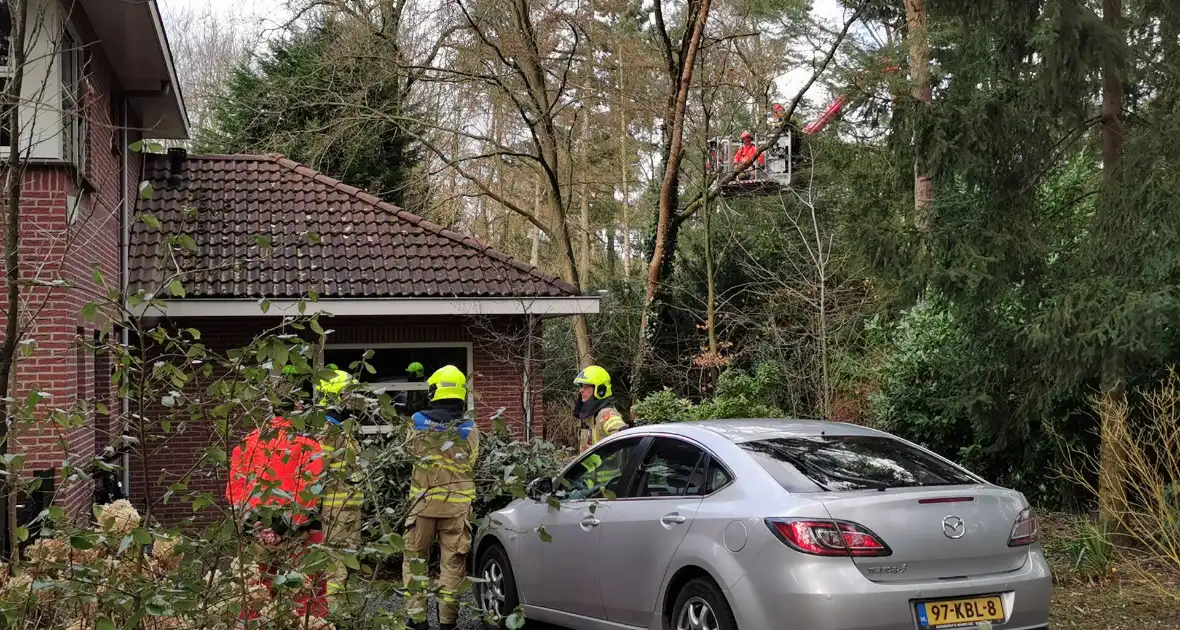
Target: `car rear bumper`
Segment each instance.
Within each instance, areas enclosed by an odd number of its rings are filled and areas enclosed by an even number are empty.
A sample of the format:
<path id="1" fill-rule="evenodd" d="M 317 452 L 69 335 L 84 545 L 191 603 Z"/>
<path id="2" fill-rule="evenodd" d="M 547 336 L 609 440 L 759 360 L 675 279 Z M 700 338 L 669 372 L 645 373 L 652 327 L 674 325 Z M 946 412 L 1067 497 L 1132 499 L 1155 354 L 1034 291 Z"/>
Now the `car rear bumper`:
<path id="1" fill-rule="evenodd" d="M 1034 548 L 1023 568 L 1014 572 L 966 580 L 883 584 L 870 581 L 847 559 L 823 558 L 803 565 L 797 564 L 800 554 L 794 554 L 796 562 L 784 562 L 778 553 L 763 553 L 753 568 L 726 592 L 740 629 L 781 628 L 783 620 L 790 620 L 790 626 L 812 630 L 914 630 L 918 627 L 913 604 L 918 601 L 997 594 L 1002 596 L 1007 620 L 993 625 L 998 630 L 1047 630 L 1052 589 L 1051 572 L 1040 549 Z"/>

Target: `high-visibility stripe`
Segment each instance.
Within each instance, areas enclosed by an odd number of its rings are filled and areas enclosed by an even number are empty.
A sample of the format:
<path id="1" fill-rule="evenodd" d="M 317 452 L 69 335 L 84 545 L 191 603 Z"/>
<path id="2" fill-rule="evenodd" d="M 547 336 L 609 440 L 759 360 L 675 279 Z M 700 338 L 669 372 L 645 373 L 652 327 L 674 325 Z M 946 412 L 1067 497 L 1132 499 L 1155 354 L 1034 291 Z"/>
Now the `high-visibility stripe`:
<path id="1" fill-rule="evenodd" d="M 362 506 L 364 502 L 364 496 L 357 493 L 340 492 L 326 494 L 323 499 L 323 506 L 328 507 L 349 507 Z"/>
<path id="2" fill-rule="evenodd" d="M 424 498 L 428 500 L 440 500 L 453 503 L 471 503 L 475 498 L 475 489 L 458 490 L 439 488 L 433 488 L 428 491 L 422 489 L 415 486 L 411 485 L 410 492 L 410 498 L 415 499 L 420 498 Z"/>

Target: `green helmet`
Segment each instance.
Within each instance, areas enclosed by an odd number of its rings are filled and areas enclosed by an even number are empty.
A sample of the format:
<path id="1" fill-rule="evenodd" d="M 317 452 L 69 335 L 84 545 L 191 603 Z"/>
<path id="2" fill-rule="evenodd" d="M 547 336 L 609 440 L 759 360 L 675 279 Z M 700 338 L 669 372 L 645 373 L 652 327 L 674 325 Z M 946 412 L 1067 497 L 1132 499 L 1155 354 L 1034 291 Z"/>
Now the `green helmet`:
<path id="1" fill-rule="evenodd" d="M 594 397 L 597 399 L 603 399 L 611 396 L 612 394 L 610 374 L 603 368 L 596 365 L 592 365 L 583 369 L 574 380 L 575 385 L 588 385 L 594 387 Z"/>
<path id="2" fill-rule="evenodd" d="M 466 400 L 467 396 L 466 383 L 466 378 L 462 371 L 452 365 L 447 365 L 434 372 L 428 380 L 431 401 L 437 401 L 445 399 L 455 399 Z"/>

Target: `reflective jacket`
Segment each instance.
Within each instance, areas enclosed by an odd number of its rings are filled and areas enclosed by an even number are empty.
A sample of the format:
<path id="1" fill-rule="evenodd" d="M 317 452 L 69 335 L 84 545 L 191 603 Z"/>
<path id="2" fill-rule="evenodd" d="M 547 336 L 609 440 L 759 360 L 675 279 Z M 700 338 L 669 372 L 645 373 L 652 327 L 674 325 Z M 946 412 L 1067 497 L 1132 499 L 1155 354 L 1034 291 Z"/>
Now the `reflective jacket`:
<path id="1" fill-rule="evenodd" d="M 335 444 L 326 441 L 322 444 L 323 456 L 328 463 L 330 473 L 323 497 L 322 507 L 332 509 L 346 508 L 359 509 L 364 503 L 362 484 L 363 477 L 357 462 L 361 449 L 358 443 L 351 435 L 342 434 Z M 344 471 L 351 471 L 347 475 Z"/>
<path id="2" fill-rule="evenodd" d="M 587 426 L 583 426 L 580 435 L 581 446 L 579 451 L 585 451 L 607 437 L 627 427 L 627 425 L 620 413 L 612 405 L 606 405 L 595 414 L 593 422 Z"/>
<path id="3" fill-rule="evenodd" d="M 278 507 L 289 505 L 292 501 L 303 510 L 293 510 L 290 518 L 293 525 L 302 525 L 308 521 L 319 498 L 310 495 L 310 489 L 322 474 L 324 466 L 321 445 L 309 437 L 292 432 L 290 422 L 280 417 L 274 417 L 267 432 L 272 437 L 264 437 L 262 428 L 255 429 L 232 452 L 225 498 L 239 509 L 248 510 L 261 506 Z"/>
<path id="4" fill-rule="evenodd" d="M 468 514 L 475 496 L 474 469 L 478 454 L 480 436 L 473 420 L 462 417 L 463 400 L 453 405 L 432 404 L 430 408 L 413 414 L 408 443 L 409 450 L 415 459 L 411 481 L 410 496 L 411 501 L 410 516 L 421 516 L 433 518 L 454 518 Z"/>

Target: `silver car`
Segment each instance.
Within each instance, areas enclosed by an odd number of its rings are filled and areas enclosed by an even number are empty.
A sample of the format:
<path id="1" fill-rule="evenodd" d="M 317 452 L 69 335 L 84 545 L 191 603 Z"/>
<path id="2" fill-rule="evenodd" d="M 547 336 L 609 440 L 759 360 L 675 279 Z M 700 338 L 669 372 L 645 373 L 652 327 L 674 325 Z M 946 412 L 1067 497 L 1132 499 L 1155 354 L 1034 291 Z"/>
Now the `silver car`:
<path id="1" fill-rule="evenodd" d="M 911 630 L 994 627 L 1012 630 L 1048 629 L 1052 577 L 1038 539 L 1036 516 L 1022 493 L 995 486 L 922 447 L 880 431 L 836 422 L 780 420 L 724 420 L 638 427 L 619 432 L 575 460 L 558 478 L 533 481 L 528 495 L 482 520 L 471 553 L 476 594 L 486 617 L 504 619 L 520 605 L 527 618 L 575 629 L 626 628 L 693 630 Z"/>

